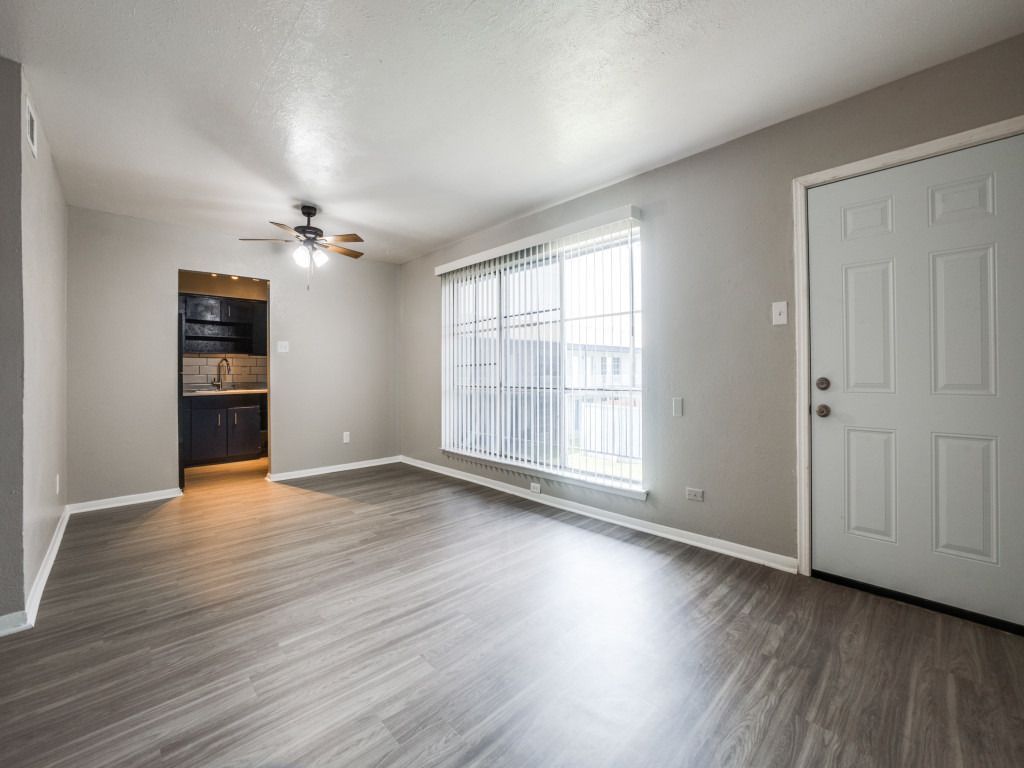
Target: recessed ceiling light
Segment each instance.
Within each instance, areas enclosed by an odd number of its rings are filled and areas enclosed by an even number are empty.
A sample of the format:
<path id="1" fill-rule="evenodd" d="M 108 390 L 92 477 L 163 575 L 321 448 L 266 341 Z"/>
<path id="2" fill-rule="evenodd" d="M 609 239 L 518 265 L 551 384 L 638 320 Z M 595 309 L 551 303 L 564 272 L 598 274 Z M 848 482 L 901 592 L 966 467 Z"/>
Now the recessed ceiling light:
<path id="1" fill-rule="evenodd" d="M 215 278 L 219 276 L 217 273 L 210 273 L 210 276 Z"/>
<path id="2" fill-rule="evenodd" d="M 231 279 L 233 280 L 237 280 L 240 278 L 237 276 L 231 276 Z"/>
<path id="3" fill-rule="evenodd" d="M 260 282 L 262 281 L 258 278 L 253 278 L 251 279 L 255 282 Z"/>

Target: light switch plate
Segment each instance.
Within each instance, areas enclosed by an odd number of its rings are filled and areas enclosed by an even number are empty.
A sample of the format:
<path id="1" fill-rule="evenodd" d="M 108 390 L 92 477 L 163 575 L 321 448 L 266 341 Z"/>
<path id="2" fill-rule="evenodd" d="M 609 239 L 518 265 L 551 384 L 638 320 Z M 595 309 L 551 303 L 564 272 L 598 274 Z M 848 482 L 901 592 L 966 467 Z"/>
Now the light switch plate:
<path id="1" fill-rule="evenodd" d="M 540 484 L 537 482 L 530 482 L 530 491 L 533 493 L 540 493 L 541 491 Z"/>
<path id="2" fill-rule="evenodd" d="M 285 353 L 289 352 L 289 341 L 277 341 L 276 348 L 278 353 Z"/>
<path id="3" fill-rule="evenodd" d="M 343 433 L 343 443 L 350 443 L 350 432 L 346 431 L 344 432 Z"/>
<path id="4" fill-rule="evenodd" d="M 700 502 L 704 502 L 704 490 L 687 487 L 686 490 L 686 496 L 687 500 Z"/>
<path id="5" fill-rule="evenodd" d="M 772 325 L 788 325 L 788 302 L 784 301 L 772 302 Z"/>
<path id="6" fill-rule="evenodd" d="M 683 414 L 683 397 L 671 397 L 672 411 L 672 415 L 675 417 L 681 417 Z"/>

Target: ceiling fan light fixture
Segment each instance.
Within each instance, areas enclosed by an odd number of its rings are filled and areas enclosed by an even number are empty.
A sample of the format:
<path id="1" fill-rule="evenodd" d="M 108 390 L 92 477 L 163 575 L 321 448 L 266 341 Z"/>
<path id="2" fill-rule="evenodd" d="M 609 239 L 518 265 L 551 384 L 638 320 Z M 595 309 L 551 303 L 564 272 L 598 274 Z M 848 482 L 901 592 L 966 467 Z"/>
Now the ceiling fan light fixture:
<path id="1" fill-rule="evenodd" d="M 311 257 L 310 250 L 305 244 L 301 244 L 292 252 L 292 258 L 299 267 L 305 268 L 309 267 Z"/>
<path id="2" fill-rule="evenodd" d="M 319 268 L 323 266 L 328 262 L 329 258 L 322 250 L 317 248 L 312 249 L 312 255 L 315 266 Z"/>

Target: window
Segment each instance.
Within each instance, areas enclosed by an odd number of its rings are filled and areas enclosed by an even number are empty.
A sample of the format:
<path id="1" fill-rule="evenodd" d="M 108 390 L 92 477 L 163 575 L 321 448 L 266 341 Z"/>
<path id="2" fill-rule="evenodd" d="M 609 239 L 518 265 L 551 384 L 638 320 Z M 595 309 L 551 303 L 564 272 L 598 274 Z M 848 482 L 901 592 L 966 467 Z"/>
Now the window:
<path id="1" fill-rule="evenodd" d="M 629 218 L 442 273 L 443 371 L 443 450 L 625 488 L 639 488 L 642 480 L 641 430 L 642 348 L 640 293 L 641 242 L 637 220 Z"/>

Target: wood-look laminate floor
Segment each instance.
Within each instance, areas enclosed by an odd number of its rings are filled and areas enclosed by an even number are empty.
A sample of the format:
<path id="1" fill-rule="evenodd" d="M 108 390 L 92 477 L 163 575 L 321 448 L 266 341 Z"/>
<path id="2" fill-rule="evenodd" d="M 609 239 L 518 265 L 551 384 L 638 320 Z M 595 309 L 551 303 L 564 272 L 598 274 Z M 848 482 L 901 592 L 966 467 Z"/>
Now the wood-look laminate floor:
<path id="1" fill-rule="evenodd" d="M 167 766 L 623 766 L 1024 766 L 1024 638 L 831 584 L 792 575 L 586 519 L 399 464 L 283 484 L 267 483 L 261 461 L 190 472 L 187 494 L 180 499 L 72 517 L 33 630 L 0 639 L 0 767 Z"/>

